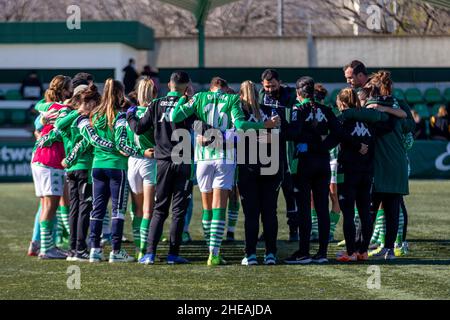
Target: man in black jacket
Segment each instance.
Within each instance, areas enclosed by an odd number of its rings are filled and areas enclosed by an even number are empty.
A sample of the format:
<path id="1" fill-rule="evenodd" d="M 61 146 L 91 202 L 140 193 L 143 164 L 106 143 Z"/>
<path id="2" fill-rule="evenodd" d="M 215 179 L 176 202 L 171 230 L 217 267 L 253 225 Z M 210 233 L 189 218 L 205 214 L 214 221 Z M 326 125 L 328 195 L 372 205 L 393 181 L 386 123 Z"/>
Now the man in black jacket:
<path id="1" fill-rule="evenodd" d="M 280 117 L 290 123 L 290 116 L 293 105 L 296 103 L 296 94 L 295 89 L 281 84 L 278 72 L 272 69 L 268 69 L 263 72 L 261 78 L 263 87 L 259 93 L 259 104 L 270 108 L 274 108 Z M 295 200 L 292 175 L 295 173 L 294 169 L 296 161 L 293 158 L 293 148 L 292 143 L 286 143 L 286 141 L 279 141 L 286 145 L 284 156 L 282 159 L 284 171 L 282 175 L 283 176 L 282 191 L 286 201 L 287 221 L 290 230 L 289 241 L 298 241 L 298 209 Z"/>
<path id="2" fill-rule="evenodd" d="M 145 264 L 153 264 L 155 260 L 156 250 L 163 228 L 164 222 L 168 216 L 171 203 L 172 203 L 172 222 L 170 232 L 170 245 L 167 264 L 178 264 L 189 263 L 186 259 L 179 256 L 179 251 L 186 212 L 192 195 L 192 174 L 190 156 L 187 162 L 173 163 L 172 155 L 175 151 L 174 148 L 180 143 L 171 139 L 175 130 L 182 129 L 177 132 L 189 132 L 193 122 L 193 117 L 177 124 L 171 121 L 171 114 L 179 99 L 186 91 L 191 82 L 187 73 L 180 71 L 172 74 L 169 85 L 170 91 L 167 96 L 153 101 L 144 115 L 141 119 L 137 119 L 133 108 L 127 112 L 127 120 L 131 129 L 137 134 L 142 134 L 153 128 L 155 139 L 155 157 L 157 161 L 157 171 L 156 198 L 153 216 L 151 220 L 147 253 L 138 263 Z M 188 144 L 191 149 L 190 136 Z M 181 155 L 184 160 L 185 155 Z"/>

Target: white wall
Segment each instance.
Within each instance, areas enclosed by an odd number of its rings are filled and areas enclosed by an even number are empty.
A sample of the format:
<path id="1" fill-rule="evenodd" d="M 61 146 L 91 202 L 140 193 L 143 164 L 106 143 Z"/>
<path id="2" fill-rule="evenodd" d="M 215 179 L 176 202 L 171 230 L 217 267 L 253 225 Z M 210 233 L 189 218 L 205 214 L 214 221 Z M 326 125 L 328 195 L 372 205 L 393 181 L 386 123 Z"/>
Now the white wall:
<path id="1" fill-rule="evenodd" d="M 316 62 L 315 67 L 341 67 L 353 59 L 363 60 L 370 67 L 450 67 L 450 36 L 403 36 L 399 37 L 385 36 L 362 36 L 358 37 L 318 37 L 314 38 L 316 56 L 311 60 Z M 206 52 L 205 63 L 207 67 L 308 67 L 308 48 L 306 38 L 302 37 L 291 38 L 287 37 L 235 38 L 206 38 Z M 151 64 L 162 68 L 185 67 L 197 67 L 198 62 L 197 53 L 197 38 L 158 38 L 156 42 L 156 50 L 151 56 Z"/>
<path id="2" fill-rule="evenodd" d="M 102 68 L 115 69 L 116 80 L 123 80 L 123 67 L 127 65 L 130 58 L 138 60 L 141 55 L 139 51 L 126 45 L 120 44 L 99 43 L 97 44 L 29 44 L 7 45 L 0 45 L 0 69 L 54 69 L 59 68 L 66 69 L 75 68 L 86 69 L 90 68 L 95 69 Z"/>
<path id="3" fill-rule="evenodd" d="M 319 38 L 315 39 L 317 55 L 317 62 L 319 67 L 331 67 L 342 66 L 354 59 L 358 59 L 366 62 L 369 67 L 381 67 L 385 66 L 394 67 L 450 67 L 450 37 L 446 36 L 433 36 L 431 37 L 371 37 Z"/>

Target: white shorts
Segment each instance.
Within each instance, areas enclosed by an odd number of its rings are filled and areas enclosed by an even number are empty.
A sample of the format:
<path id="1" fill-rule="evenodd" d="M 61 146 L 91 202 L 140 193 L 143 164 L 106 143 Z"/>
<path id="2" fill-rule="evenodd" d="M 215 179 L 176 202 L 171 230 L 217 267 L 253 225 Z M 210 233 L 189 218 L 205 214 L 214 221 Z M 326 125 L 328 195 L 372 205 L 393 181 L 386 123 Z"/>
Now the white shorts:
<path id="1" fill-rule="evenodd" d="M 36 164 L 31 164 L 32 172 L 35 188 L 35 192 L 37 197 L 53 196 L 63 196 L 64 190 L 65 170 L 51 168 L 40 166 Z"/>
<path id="2" fill-rule="evenodd" d="M 223 163 L 223 160 L 208 160 L 204 161 L 199 161 L 197 164 L 197 170 L 196 175 L 199 188 L 201 193 L 209 193 L 213 191 L 213 189 L 228 190 L 232 190 L 234 182 L 236 166 L 235 164 L 229 164 Z"/>
<path id="3" fill-rule="evenodd" d="M 143 186 L 156 185 L 156 160 L 154 159 L 140 158 L 130 157 L 128 161 L 128 181 L 132 192 L 136 194 L 143 194 Z"/>
<path id="4" fill-rule="evenodd" d="M 330 163 L 331 172 L 331 176 L 330 183 L 333 184 L 337 184 L 337 166 L 338 168 L 337 160 L 336 162 Z"/>

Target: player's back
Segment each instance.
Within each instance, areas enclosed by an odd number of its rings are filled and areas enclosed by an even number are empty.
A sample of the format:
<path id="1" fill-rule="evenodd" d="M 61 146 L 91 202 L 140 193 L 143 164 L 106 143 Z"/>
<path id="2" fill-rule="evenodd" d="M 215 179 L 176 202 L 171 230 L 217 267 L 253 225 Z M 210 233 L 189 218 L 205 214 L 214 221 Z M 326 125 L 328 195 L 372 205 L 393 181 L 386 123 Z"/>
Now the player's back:
<path id="1" fill-rule="evenodd" d="M 193 102 L 196 107 L 196 114 L 198 118 L 213 127 L 222 131 L 229 129 L 233 126 L 233 108 L 239 108 L 239 95 L 231 94 L 226 94 L 219 91 L 215 92 L 204 92 L 198 93 L 192 98 Z"/>

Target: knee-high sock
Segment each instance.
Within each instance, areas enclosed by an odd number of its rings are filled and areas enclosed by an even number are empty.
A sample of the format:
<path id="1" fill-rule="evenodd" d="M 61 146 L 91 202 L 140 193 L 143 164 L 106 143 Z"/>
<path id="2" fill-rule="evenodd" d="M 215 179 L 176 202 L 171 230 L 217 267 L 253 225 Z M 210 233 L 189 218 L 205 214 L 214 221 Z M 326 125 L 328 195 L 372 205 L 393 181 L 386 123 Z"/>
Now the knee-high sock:
<path id="1" fill-rule="evenodd" d="M 70 234 L 69 214 L 69 206 L 59 206 L 58 211 L 59 209 L 61 220 L 62 220 L 63 230 L 63 236 L 64 238 L 68 238 Z"/>
<path id="2" fill-rule="evenodd" d="M 141 237 L 140 233 L 141 231 L 141 226 L 143 218 L 142 217 L 138 217 L 133 215 L 132 218 L 132 230 L 134 243 L 136 248 L 140 249 Z"/>
<path id="3" fill-rule="evenodd" d="M 61 206 L 58 206 L 56 213 L 57 226 L 56 228 L 57 230 L 56 235 L 57 243 L 63 242 L 62 241 L 64 229 L 64 226 L 61 214 Z"/>
<path id="4" fill-rule="evenodd" d="M 220 248 L 225 230 L 226 219 L 226 209 L 213 209 L 212 212 L 211 231 L 209 249 L 210 253 L 214 255 L 219 255 Z"/>
<path id="5" fill-rule="evenodd" d="M 230 232 L 234 233 L 237 224 L 239 211 L 240 205 L 239 200 L 235 200 L 237 201 L 231 201 L 229 202 L 228 211 L 228 216 L 227 231 Z"/>
<path id="6" fill-rule="evenodd" d="M 207 210 L 203 209 L 202 220 L 202 224 L 203 228 L 204 236 L 207 241 L 209 241 L 211 232 L 211 224 L 213 216 L 213 211 L 211 210 Z"/>
<path id="7" fill-rule="evenodd" d="M 340 213 L 338 212 L 330 211 L 330 237 L 333 238 L 334 236 L 335 231 L 338 223 L 340 219 Z"/>
<path id="8" fill-rule="evenodd" d="M 383 209 L 379 210 L 378 210 L 375 223 L 374 232 L 372 237 L 371 242 L 372 243 L 384 244 L 385 234 L 385 225 L 384 210 Z"/>
<path id="9" fill-rule="evenodd" d="M 32 242 L 40 242 L 40 220 L 40 216 L 42 208 L 40 203 L 39 206 L 35 216 L 34 228 L 33 229 Z"/>
<path id="10" fill-rule="evenodd" d="M 147 219 L 143 218 L 141 222 L 140 229 L 140 252 L 143 254 L 145 254 L 147 250 L 148 237 L 150 224 L 151 219 Z"/>
<path id="11" fill-rule="evenodd" d="M 52 249 L 55 245 L 53 239 L 53 234 L 52 236 L 53 230 L 53 223 L 54 222 L 45 220 L 40 222 L 41 243 L 41 247 L 40 251 L 45 254 L 48 250 Z"/>
<path id="12" fill-rule="evenodd" d="M 400 208 L 399 217 L 399 224 L 397 236 L 395 244 L 400 247 L 402 244 L 403 240 L 404 222 L 405 224 L 404 217 L 404 216 L 402 208 Z"/>

